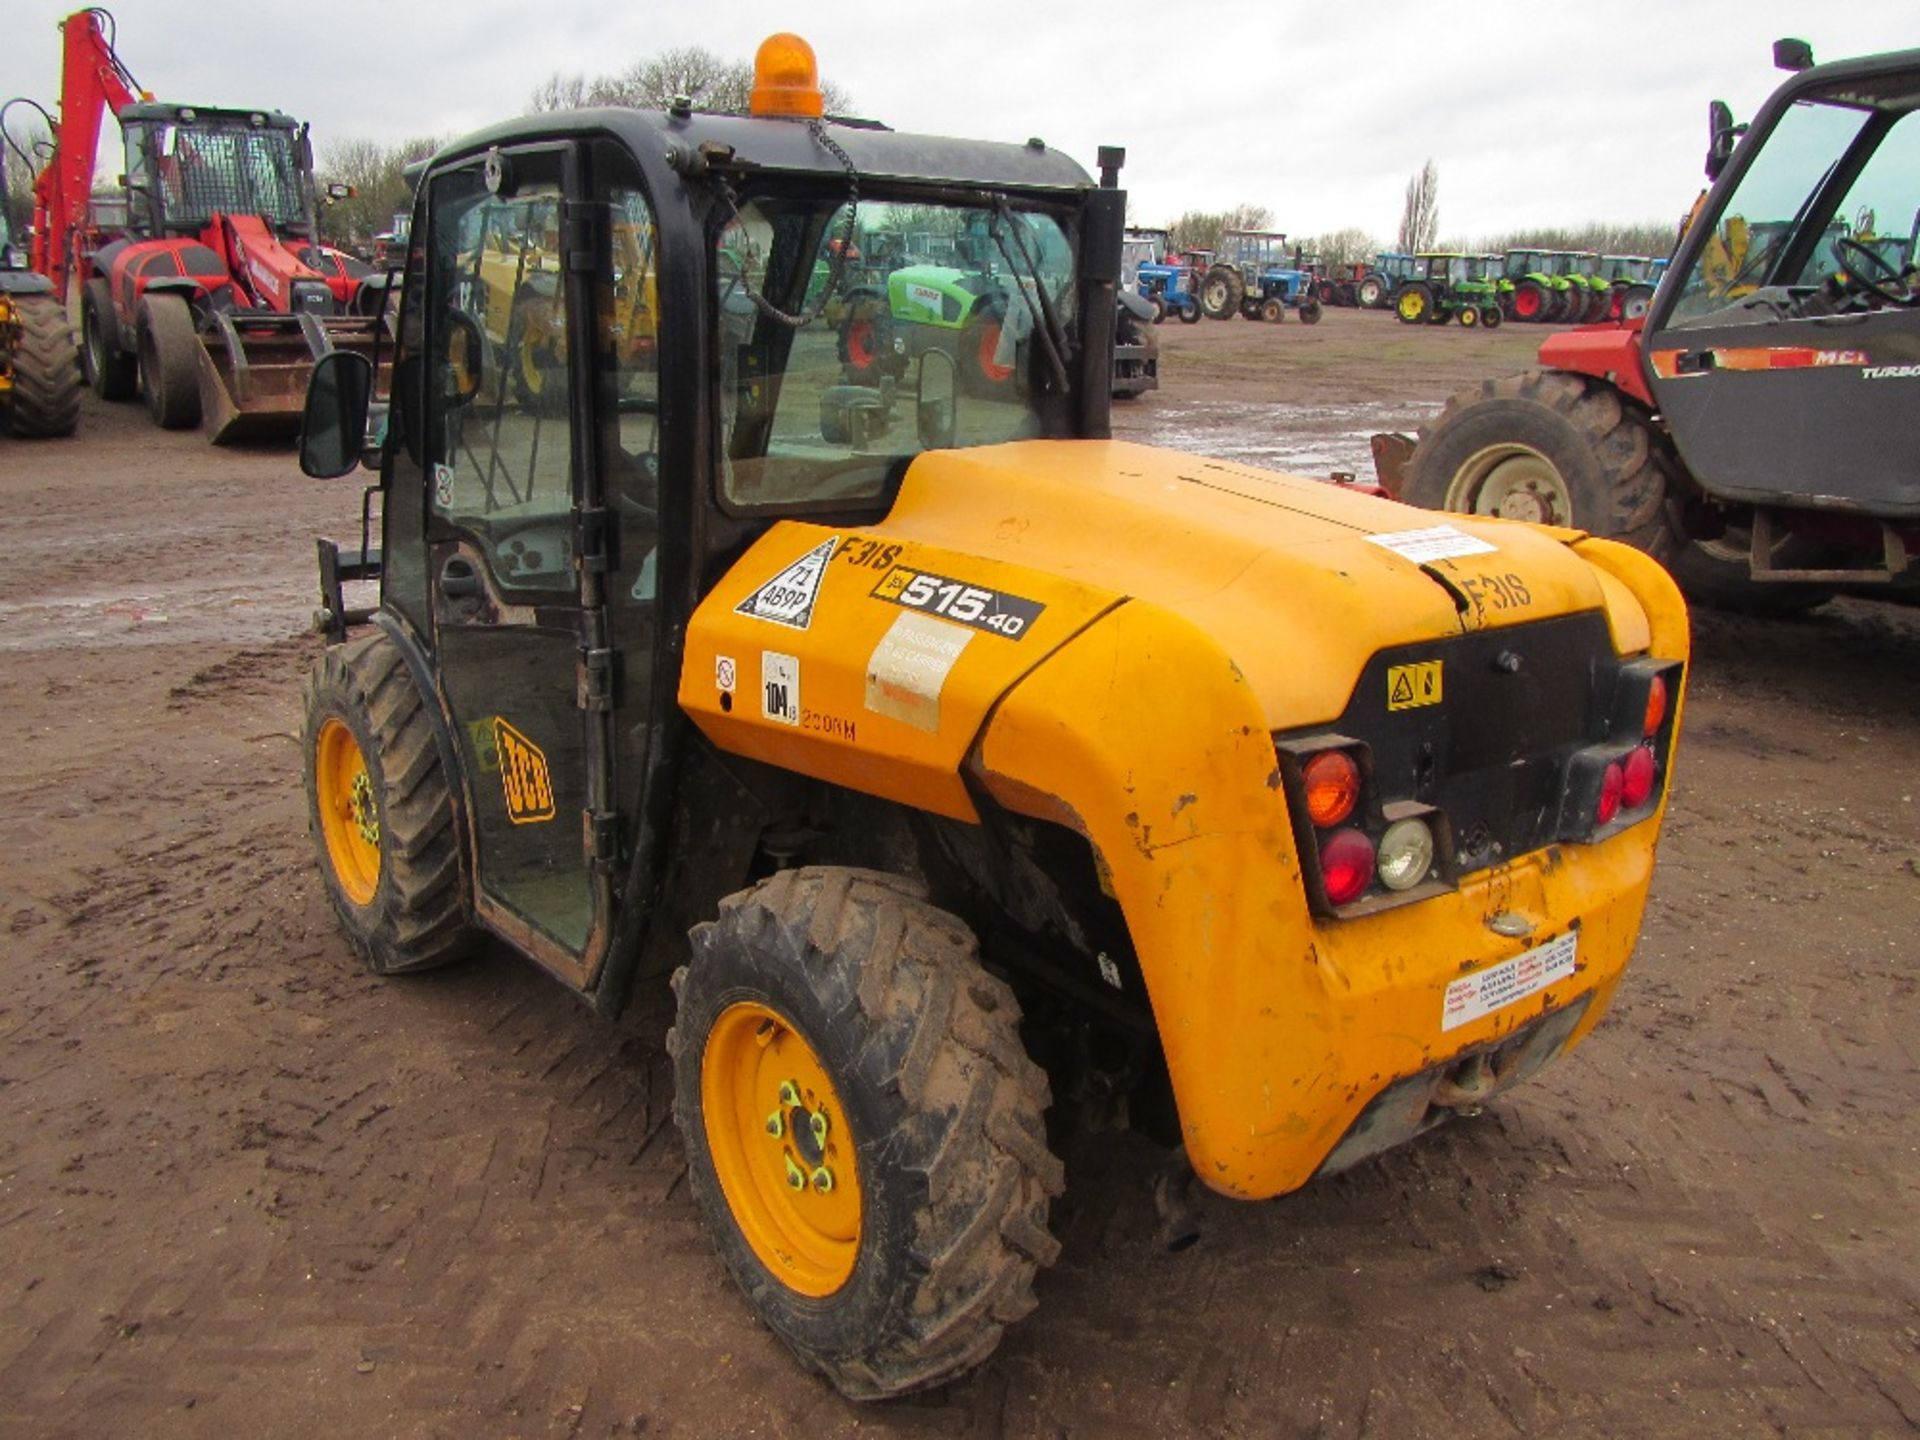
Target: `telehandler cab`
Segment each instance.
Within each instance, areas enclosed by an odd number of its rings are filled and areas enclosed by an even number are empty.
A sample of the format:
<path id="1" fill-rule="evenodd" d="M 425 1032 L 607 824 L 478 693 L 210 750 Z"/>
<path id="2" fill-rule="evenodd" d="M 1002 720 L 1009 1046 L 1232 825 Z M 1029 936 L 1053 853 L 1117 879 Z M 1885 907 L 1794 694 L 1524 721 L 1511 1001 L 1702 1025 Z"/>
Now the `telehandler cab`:
<path id="1" fill-rule="evenodd" d="M 1676 589 L 1644 555 L 1573 531 L 1434 517 L 1335 486 L 1109 439 L 1110 373 L 1124 218 L 1118 151 L 1101 152 L 1101 184 L 1047 146 L 962 142 L 822 119 L 811 49 L 781 35 L 761 47 L 752 116 L 602 109 L 538 115 L 482 131 L 439 152 L 420 179 L 388 411 L 369 415 L 373 367 L 354 353 L 322 357 L 309 390 L 303 468 L 343 476 L 367 454 L 380 470 L 380 546 L 320 547 L 330 645 L 308 684 L 304 750 L 313 834 L 327 892 L 354 947 L 382 974 L 443 964 L 484 934 L 506 940 L 605 1012 L 672 980 L 675 1105 L 693 1195 L 725 1264 L 772 1331 L 849 1396 L 879 1397 L 952 1378 L 988 1356 L 1059 1249 L 1047 1221 L 1066 1176 L 1049 1128 L 1073 1104 L 1156 1134 L 1220 1194 L 1268 1198 L 1365 1159 L 1521 1082 L 1593 1030 L 1622 980 L 1647 893 L 1680 714 L 1688 626 Z M 829 308 L 858 226 L 988 237 L 1008 281 L 1009 381 L 982 395 L 961 384 L 962 357 L 929 342 L 901 378 L 849 386 Z M 549 214 L 560 215 L 551 394 L 527 404 L 486 315 L 477 256 L 544 247 Z M 655 281 L 654 346 L 626 344 L 619 292 Z M 377 576 L 378 608 L 349 613 L 341 583 Z"/>

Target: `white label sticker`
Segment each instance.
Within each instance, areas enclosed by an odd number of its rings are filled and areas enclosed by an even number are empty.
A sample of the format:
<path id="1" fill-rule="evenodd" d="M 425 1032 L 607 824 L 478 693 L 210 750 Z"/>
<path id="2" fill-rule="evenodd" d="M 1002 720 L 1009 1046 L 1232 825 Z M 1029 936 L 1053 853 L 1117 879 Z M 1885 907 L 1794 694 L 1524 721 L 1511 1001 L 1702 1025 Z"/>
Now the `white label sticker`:
<path id="1" fill-rule="evenodd" d="M 719 656 L 716 660 L 716 685 L 718 690 L 728 694 L 735 694 L 737 682 L 737 669 L 735 660 L 729 656 Z"/>
<path id="2" fill-rule="evenodd" d="M 931 733 L 939 730 L 940 696 L 949 673 L 974 636 L 976 631 L 909 610 L 899 615 L 873 651 L 867 666 L 865 708 Z"/>
<path id="3" fill-rule="evenodd" d="M 1570 932 L 1514 958 L 1452 982 L 1446 989 L 1441 1024 L 1443 1032 L 1481 1018 L 1575 974 L 1577 932 Z"/>
<path id="4" fill-rule="evenodd" d="M 1445 559 L 1480 554 L 1497 553 L 1498 546 L 1444 524 L 1423 529 L 1367 536 L 1369 541 L 1419 564 Z"/>
<path id="5" fill-rule="evenodd" d="M 800 725 L 800 665 L 796 656 L 763 650 L 761 660 L 761 677 L 764 717 L 795 727 Z"/>
<path id="6" fill-rule="evenodd" d="M 836 535 L 815 547 L 763 585 L 736 607 L 736 613 L 803 630 L 809 627 L 814 604 L 828 563 L 838 546 L 840 537 Z"/>

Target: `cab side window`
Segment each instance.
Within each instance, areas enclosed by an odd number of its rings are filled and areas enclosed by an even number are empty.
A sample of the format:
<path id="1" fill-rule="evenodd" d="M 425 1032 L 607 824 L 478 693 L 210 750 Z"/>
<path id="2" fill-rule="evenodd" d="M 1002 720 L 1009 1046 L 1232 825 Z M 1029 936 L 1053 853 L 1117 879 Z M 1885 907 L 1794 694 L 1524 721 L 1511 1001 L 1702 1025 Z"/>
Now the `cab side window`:
<path id="1" fill-rule="evenodd" d="M 571 593 L 577 585 L 571 561 L 572 456 L 570 379 L 560 237 L 561 195 L 558 181 L 523 180 L 506 195 L 489 194 L 474 171 L 461 171 L 436 181 L 432 243 L 438 252 L 432 272 L 439 278 L 431 319 L 440 374 L 432 406 L 439 412 L 428 498 L 433 513 L 473 538 L 499 587 Z"/>

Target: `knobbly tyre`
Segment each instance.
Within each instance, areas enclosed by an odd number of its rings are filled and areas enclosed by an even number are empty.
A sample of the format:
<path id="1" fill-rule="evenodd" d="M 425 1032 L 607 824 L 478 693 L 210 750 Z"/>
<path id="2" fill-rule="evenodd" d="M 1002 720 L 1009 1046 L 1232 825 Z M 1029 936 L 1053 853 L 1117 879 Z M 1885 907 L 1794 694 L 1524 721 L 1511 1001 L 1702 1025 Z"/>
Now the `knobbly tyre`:
<path id="1" fill-rule="evenodd" d="M 1060 1248 L 1047 1229 L 1066 1121 L 1127 1115 L 1221 1195 L 1268 1198 L 1365 1159 L 1519 1083 L 1592 1031 L 1621 983 L 1647 893 L 1680 714 L 1687 616 L 1667 575 L 1638 551 L 1573 531 L 1434 517 L 1338 487 L 1109 439 L 1110 369 L 1124 211 L 1116 151 L 1102 151 L 1101 183 L 1047 147 L 958 142 L 821 119 L 811 49 L 782 35 L 762 46 L 751 117 L 605 109 L 529 117 L 449 145 L 421 175 L 390 410 L 369 417 L 370 364 L 354 354 L 323 358 L 310 387 L 302 466 L 319 476 L 379 465 L 380 549 L 320 547 L 331 644 L 311 675 L 303 747 L 324 885 L 355 948 L 381 974 L 441 965 L 486 933 L 519 948 L 603 1012 L 672 987 L 675 1105 L 694 1197 L 723 1260 L 764 1322 L 848 1396 L 876 1398 L 948 1380 L 989 1355 Z M 988 234 L 1014 285 L 1012 377 L 988 396 L 968 393 L 959 356 L 927 344 L 900 381 L 850 387 L 828 311 L 849 233 L 914 227 L 931 237 Z M 524 405 L 477 309 L 476 254 L 540 246 L 556 204 L 562 215 L 559 404 Z M 639 355 L 607 333 L 620 287 L 657 282 L 656 346 Z M 340 577 L 378 577 L 380 603 L 350 635 Z"/>
<path id="2" fill-rule="evenodd" d="M 1892 217 L 1894 237 L 1910 236 L 1908 218 L 1920 211 L 1920 49 L 1814 66 L 1803 42 L 1779 41 L 1775 62 L 1792 71 L 1748 127 L 1736 128 L 1724 102 L 1710 106 L 1709 191 L 1703 196 L 1651 301 L 1618 323 L 1556 334 L 1539 348 L 1539 368 L 1454 396 L 1406 460 L 1404 499 L 1427 507 L 1570 526 L 1623 540 L 1666 562 L 1692 600 L 1732 609 L 1782 615 L 1823 603 L 1840 588 L 1911 593 L 1920 576 L 1911 563 L 1920 542 L 1920 280 L 1910 239 L 1881 239 L 1876 217 Z M 1404 445 L 1376 443 L 1376 454 L 1404 452 Z"/>

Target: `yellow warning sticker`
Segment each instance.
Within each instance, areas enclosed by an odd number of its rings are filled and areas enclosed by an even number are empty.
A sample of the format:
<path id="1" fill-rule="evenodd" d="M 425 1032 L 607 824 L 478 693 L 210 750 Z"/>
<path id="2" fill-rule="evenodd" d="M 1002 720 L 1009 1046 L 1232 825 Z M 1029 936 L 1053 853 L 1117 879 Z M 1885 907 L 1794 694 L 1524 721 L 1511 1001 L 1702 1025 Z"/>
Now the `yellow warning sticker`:
<path id="1" fill-rule="evenodd" d="M 1388 667 L 1387 676 L 1387 710 L 1394 711 L 1437 704 L 1442 700 L 1442 660 Z"/>
<path id="2" fill-rule="evenodd" d="M 553 819 L 556 812 L 548 763 L 541 749 L 502 718 L 495 716 L 493 726 L 509 819 L 515 824 L 539 823 Z"/>

